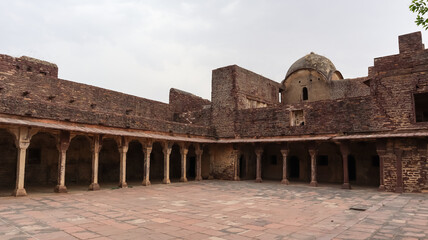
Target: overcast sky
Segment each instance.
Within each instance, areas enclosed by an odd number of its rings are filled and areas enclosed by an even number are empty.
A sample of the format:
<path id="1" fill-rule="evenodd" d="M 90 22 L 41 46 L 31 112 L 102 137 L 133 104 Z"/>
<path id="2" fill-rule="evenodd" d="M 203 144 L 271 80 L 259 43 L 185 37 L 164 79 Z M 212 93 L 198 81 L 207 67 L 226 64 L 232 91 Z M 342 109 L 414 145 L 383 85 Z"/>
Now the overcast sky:
<path id="1" fill-rule="evenodd" d="M 131 0 L 82 0 L 40 1 L 28 0 L 0 0 L 0 53 L 18 57 L 26 55 L 58 64 L 60 78 L 97 86 L 168 103 L 169 88 L 174 87 L 210 99 L 211 95 L 211 70 L 221 67 L 236 64 L 280 83 L 293 62 L 311 51 L 329 57 L 345 78 L 366 76 L 368 67 L 373 65 L 373 58 L 398 53 L 398 35 L 422 30 L 425 40 L 428 34 L 414 24 L 415 15 L 408 10 L 409 0 L 361 0 L 357 1 L 337 0 L 196 0 L 192 1 L 164 0 L 145 1 Z"/>

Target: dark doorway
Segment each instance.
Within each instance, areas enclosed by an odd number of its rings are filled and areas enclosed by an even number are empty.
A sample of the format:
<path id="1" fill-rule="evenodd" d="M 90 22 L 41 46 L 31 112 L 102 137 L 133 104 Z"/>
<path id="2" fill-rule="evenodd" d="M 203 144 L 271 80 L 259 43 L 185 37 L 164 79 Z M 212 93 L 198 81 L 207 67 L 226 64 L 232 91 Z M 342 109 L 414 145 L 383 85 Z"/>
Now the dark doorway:
<path id="1" fill-rule="evenodd" d="M 356 181 L 356 161 L 354 156 L 350 155 L 348 157 L 348 169 L 349 181 Z"/>
<path id="2" fill-rule="evenodd" d="M 239 175 L 240 179 L 245 179 L 247 176 L 246 167 L 247 169 L 246 164 L 246 160 L 244 159 L 246 159 L 242 154 L 239 160 L 239 168 L 240 172 L 239 172 L 240 174 Z"/>
<path id="3" fill-rule="evenodd" d="M 289 166 L 290 172 L 289 177 L 292 178 L 298 179 L 300 176 L 300 163 L 299 158 L 295 156 L 291 156 L 288 160 L 289 162 Z"/>
<path id="4" fill-rule="evenodd" d="M 193 178 L 193 180 L 196 176 L 196 170 L 195 172 L 196 166 L 196 157 L 192 156 L 193 157 L 189 157 L 188 165 L 187 170 L 187 174 L 185 174 L 189 177 L 187 178 Z"/>

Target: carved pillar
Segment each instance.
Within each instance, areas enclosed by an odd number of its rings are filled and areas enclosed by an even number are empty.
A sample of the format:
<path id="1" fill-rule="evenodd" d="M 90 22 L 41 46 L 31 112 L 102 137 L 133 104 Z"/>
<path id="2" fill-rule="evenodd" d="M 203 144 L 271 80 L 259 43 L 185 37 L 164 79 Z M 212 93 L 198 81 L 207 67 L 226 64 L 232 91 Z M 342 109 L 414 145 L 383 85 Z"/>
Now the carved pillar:
<path id="1" fill-rule="evenodd" d="M 261 183 L 262 181 L 262 176 L 261 178 L 262 172 L 261 165 L 261 161 L 263 150 L 260 146 L 258 149 L 257 147 L 255 151 L 257 159 L 256 162 L 256 182 Z"/>
<path id="2" fill-rule="evenodd" d="M 187 147 L 183 145 L 180 149 L 181 157 L 181 176 L 180 181 L 183 182 L 187 182 L 186 170 L 187 170 L 186 166 L 187 156 L 188 151 Z"/>
<path id="3" fill-rule="evenodd" d="M 129 144 L 128 140 L 126 138 L 122 137 L 122 138 L 119 145 L 120 161 L 120 174 L 119 187 L 121 188 L 125 188 L 127 187 L 126 176 L 126 160 L 128 148 L 128 144 Z"/>
<path id="4" fill-rule="evenodd" d="M 54 190 L 55 192 L 60 193 L 66 193 L 67 189 L 65 185 L 65 178 L 66 158 L 66 153 L 70 144 L 70 133 L 65 131 L 61 131 L 60 134 L 59 144 L 57 146 L 59 152 L 58 173 L 58 181 L 57 185 Z"/>
<path id="5" fill-rule="evenodd" d="M 384 162 L 386 154 L 386 141 L 382 140 L 378 140 L 376 143 L 376 147 L 377 153 L 379 157 L 379 179 L 380 177 L 379 185 L 380 183 L 378 191 L 385 191 L 384 180 Z"/>
<path id="6" fill-rule="evenodd" d="M 164 176 L 163 183 L 166 184 L 170 184 L 169 172 L 170 162 L 170 156 L 172 149 L 172 145 L 171 147 L 169 143 L 165 143 L 164 146 L 163 150 L 164 158 Z"/>
<path id="7" fill-rule="evenodd" d="M 150 157 L 152 150 L 152 144 L 150 143 L 145 147 L 144 154 L 144 175 L 142 185 L 147 186 L 151 185 L 150 180 Z"/>
<path id="8" fill-rule="evenodd" d="M 397 180 L 396 185 L 395 192 L 398 193 L 403 193 L 404 189 L 403 188 L 403 183 L 402 164 L 402 156 L 403 150 L 401 149 L 395 149 L 396 161 L 396 169 L 397 173 L 395 174 L 397 175 L 396 182 Z"/>
<path id="9" fill-rule="evenodd" d="M 238 181 L 240 180 L 239 173 L 238 168 L 239 170 L 239 163 L 240 151 L 238 150 L 234 150 L 234 153 L 236 153 L 233 165 L 234 167 L 234 174 L 233 179 L 234 181 Z"/>
<path id="10" fill-rule="evenodd" d="M 200 146 L 195 150 L 196 158 L 196 176 L 195 180 L 197 181 L 201 181 L 202 179 L 201 168 L 202 162 L 201 164 L 203 151 Z"/>
<path id="11" fill-rule="evenodd" d="M 94 136 L 91 148 L 92 156 L 92 174 L 91 183 L 89 187 L 89 190 L 96 191 L 94 190 L 99 190 L 100 188 L 98 181 L 98 177 L 99 157 L 99 153 L 102 147 L 102 146 L 100 143 L 100 136 Z"/>
<path id="12" fill-rule="evenodd" d="M 351 189 L 351 186 L 349 182 L 349 176 L 348 163 L 349 147 L 349 143 L 347 142 L 341 142 L 336 144 L 340 145 L 339 146 L 342 158 L 343 166 L 343 180 L 342 189 Z"/>
<path id="13" fill-rule="evenodd" d="M 281 151 L 283 162 L 283 175 L 281 183 L 284 184 L 288 185 L 289 183 L 287 175 L 287 163 L 288 149 L 281 149 Z"/>
<path id="14" fill-rule="evenodd" d="M 18 149 L 17 161 L 16 180 L 16 186 L 14 191 L 12 195 L 17 197 L 20 196 L 27 196 L 26 191 L 24 187 L 25 177 L 26 152 L 30 144 L 30 141 L 32 136 L 31 132 L 29 128 L 25 128 L 21 127 L 23 128 L 19 128 L 11 130 L 11 131 L 15 136 L 15 142 L 16 146 Z"/>
<path id="15" fill-rule="evenodd" d="M 315 148 L 317 147 L 313 147 L 308 150 L 311 158 L 311 180 L 310 185 L 314 187 L 317 187 L 317 172 L 316 159 L 318 151 L 319 150 Z"/>

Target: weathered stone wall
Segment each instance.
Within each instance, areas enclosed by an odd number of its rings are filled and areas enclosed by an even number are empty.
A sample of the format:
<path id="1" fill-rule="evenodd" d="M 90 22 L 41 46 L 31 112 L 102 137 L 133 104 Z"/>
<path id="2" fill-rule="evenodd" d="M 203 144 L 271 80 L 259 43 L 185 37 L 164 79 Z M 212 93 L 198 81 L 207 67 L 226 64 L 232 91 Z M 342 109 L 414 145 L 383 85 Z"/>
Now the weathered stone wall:
<path id="1" fill-rule="evenodd" d="M 58 77 L 58 68 L 55 64 L 40 60 L 24 56 L 19 58 L 15 58 L 7 55 L 0 54 L 0 72 L 4 73 L 8 75 L 14 75 L 16 74 L 20 75 L 43 76 Z"/>
<path id="2" fill-rule="evenodd" d="M 214 154 L 214 159 L 213 170 L 212 168 L 214 178 L 218 179 L 229 180 L 233 180 L 235 164 L 235 160 L 239 154 L 239 150 L 235 149 L 232 144 L 216 144 L 210 146 L 210 154 Z"/>
<path id="3" fill-rule="evenodd" d="M 386 191 L 396 191 L 397 183 L 397 151 L 402 151 L 402 156 L 401 160 L 402 168 L 403 188 L 404 192 L 419 192 L 428 190 L 428 173 L 427 152 L 427 142 L 423 139 L 389 139 L 387 142 L 386 154 L 384 156 L 384 182 Z"/>

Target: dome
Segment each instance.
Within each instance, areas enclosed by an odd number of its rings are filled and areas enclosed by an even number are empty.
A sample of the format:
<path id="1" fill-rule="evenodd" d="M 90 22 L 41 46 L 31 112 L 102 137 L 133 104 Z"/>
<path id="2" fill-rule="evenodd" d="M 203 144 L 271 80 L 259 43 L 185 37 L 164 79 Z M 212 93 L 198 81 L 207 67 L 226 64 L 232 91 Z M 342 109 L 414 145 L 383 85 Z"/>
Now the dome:
<path id="1" fill-rule="evenodd" d="M 317 71 L 323 75 L 324 75 L 327 80 L 330 81 L 334 73 L 338 74 L 340 79 L 344 79 L 343 78 L 339 71 L 337 71 L 333 63 L 327 58 L 312 52 L 301 58 L 291 65 L 285 77 L 286 80 L 292 73 L 293 73 L 299 70 L 306 69 L 312 69 Z"/>

